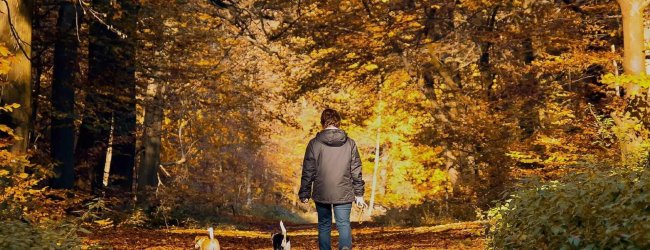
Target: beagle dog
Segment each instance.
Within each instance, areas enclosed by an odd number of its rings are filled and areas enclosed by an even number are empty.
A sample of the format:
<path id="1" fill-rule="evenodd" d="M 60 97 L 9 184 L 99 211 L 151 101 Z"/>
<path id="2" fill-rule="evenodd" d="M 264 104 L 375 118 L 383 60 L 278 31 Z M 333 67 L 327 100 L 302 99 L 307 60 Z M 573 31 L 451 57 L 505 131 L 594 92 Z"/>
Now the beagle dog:
<path id="1" fill-rule="evenodd" d="M 195 249 L 206 250 L 220 250 L 220 246 L 218 240 L 214 238 L 214 231 L 212 227 L 211 227 L 207 229 L 209 234 L 209 238 L 204 236 L 197 236 L 195 239 Z"/>
<path id="2" fill-rule="evenodd" d="M 285 227 L 282 221 L 280 221 L 280 223 L 281 233 L 273 233 L 271 237 L 273 246 L 273 250 L 290 250 L 291 246 L 289 238 L 287 235 L 287 232 Z"/>

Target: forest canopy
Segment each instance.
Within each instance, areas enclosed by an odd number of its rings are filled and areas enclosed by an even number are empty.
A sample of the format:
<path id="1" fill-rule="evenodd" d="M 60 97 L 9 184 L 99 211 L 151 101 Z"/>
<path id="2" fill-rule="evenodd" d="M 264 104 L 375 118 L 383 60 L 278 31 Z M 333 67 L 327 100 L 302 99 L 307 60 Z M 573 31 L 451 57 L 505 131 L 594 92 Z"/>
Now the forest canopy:
<path id="1" fill-rule="evenodd" d="M 484 246 L 500 249 L 511 243 L 522 247 L 537 244 L 515 235 L 519 228 L 507 226 L 538 222 L 553 208 L 565 214 L 544 230 L 526 233 L 542 247 L 615 247 L 619 240 L 598 243 L 598 234 L 580 234 L 595 228 L 580 211 L 608 206 L 601 214 L 612 213 L 611 237 L 624 237 L 629 247 L 649 247 L 650 237 L 634 237 L 637 227 L 619 227 L 620 212 L 648 218 L 647 176 L 649 135 L 648 119 L 650 22 L 646 21 L 648 0 L 485 1 L 481 0 L 366 0 L 317 1 L 253 0 L 116 0 L 4 0 L 0 2 L 0 137 L 0 222 L 27 232 L 44 232 L 32 243 L 45 242 L 66 246 L 87 244 L 86 227 L 195 228 L 215 224 L 220 225 L 282 220 L 297 224 L 315 222 L 313 204 L 299 202 L 298 191 L 307 142 L 322 129 L 319 113 L 327 107 L 341 112 L 341 127 L 358 144 L 369 209 L 352 212 L 362 220 L 383 225 L 416 226 L 478 221 L 495 229 Z M 576 197 L 575 209 L 568 210 L 554 201 L 563 195 Z M 636 202 L 616 204 L 619 194 Z M 612 197 L 600 197 L 599 189 L 610 189 Z M 579 216 L 586 225 L 571 226 Z M 18 243 L 0 241 L 0 248 Z M 0 229 L 0 237 L 12 234 Z"/>

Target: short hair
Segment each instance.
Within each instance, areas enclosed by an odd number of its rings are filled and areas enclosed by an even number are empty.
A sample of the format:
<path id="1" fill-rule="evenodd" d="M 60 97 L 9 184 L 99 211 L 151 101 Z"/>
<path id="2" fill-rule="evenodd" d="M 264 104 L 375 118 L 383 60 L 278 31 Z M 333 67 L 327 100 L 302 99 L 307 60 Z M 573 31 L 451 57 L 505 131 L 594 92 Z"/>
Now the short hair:
<path id="1" fill-rule="evenodd" d="M 333 109 L 327 108 L 322 112 L 321 117 L 321 125 L 325 128 L 330 126 L 339 127 L 340 125 L 341 117 L 337 111 Z"/>

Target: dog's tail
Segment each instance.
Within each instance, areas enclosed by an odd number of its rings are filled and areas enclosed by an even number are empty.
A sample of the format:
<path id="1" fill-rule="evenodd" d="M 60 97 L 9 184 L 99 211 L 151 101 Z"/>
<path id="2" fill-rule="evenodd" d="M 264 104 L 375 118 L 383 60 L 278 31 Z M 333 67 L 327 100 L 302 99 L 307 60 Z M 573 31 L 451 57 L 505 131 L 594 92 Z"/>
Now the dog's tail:
<path id="1" fill-rule="evenodd" d="M 210 240 L 213 240 L 214 238 L 214 231 L 212 227 L 209 227 L 208 229 Z"/>
<path id="2" fill-rule="evenodd" d="M 282 221 L 280 221 L 280 226 L 282 234 L 286 237 L 287 232 L 285 227 Z"/>
<path id="3" fill-rule="evenodd" d="M 280 224 L 280 226 L 283 237 L 282 244 L 283 247 L 285 247 L 287 243 L 287 232 L 285 227 L 281 219 Z"/>

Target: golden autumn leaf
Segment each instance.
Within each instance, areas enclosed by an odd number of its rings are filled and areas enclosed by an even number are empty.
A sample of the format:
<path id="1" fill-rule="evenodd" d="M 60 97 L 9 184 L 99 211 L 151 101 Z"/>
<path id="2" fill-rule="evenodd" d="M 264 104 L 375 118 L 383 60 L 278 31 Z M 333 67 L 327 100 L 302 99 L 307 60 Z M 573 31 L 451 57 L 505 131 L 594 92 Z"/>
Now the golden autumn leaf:
<path id="1" fill-rule="evenodd" d="M 9 61 L 4 59 L 0 59 L 0 75 L 4 75 L 8 74 L 11 69 Z"/>
<path id="2" fill-rule="evenodd" d="M 196 65 L 201 66 L 208 66 L 213 64 L 213 63 L 207 60 L 203 59 L 199 60 L 197 63 L 196 61 Z"/>
<path id="3" fill-rule="evenodd" d="M 1 46 L 0 44 L 0 56 L 6 57 L 7 56 L 11 54 L 7 47 L 2 44 Z"/>
<path id="4" fill-rule="evenodd" d="M 211 16 L 205 13 L 200 13 L 196 16 L 201 20 L 204 21 L 208 20 L 212 18 Z"/>
<path id="5" fill-rule="evenodd" d="M 101 227 L 108 227 L 113 225 L 113 221 L 109 218 L 110 219 L 105 219 L 97 220 L 93 221 L 93 222 Z"/>
<path id="6" fill-rule="evenodd" d="M 375 64 L 370 63 L 365 65 L 364 64 L 364 69 L 368 71 L 372 71 L 377 69 L 379 67 Z"/>

